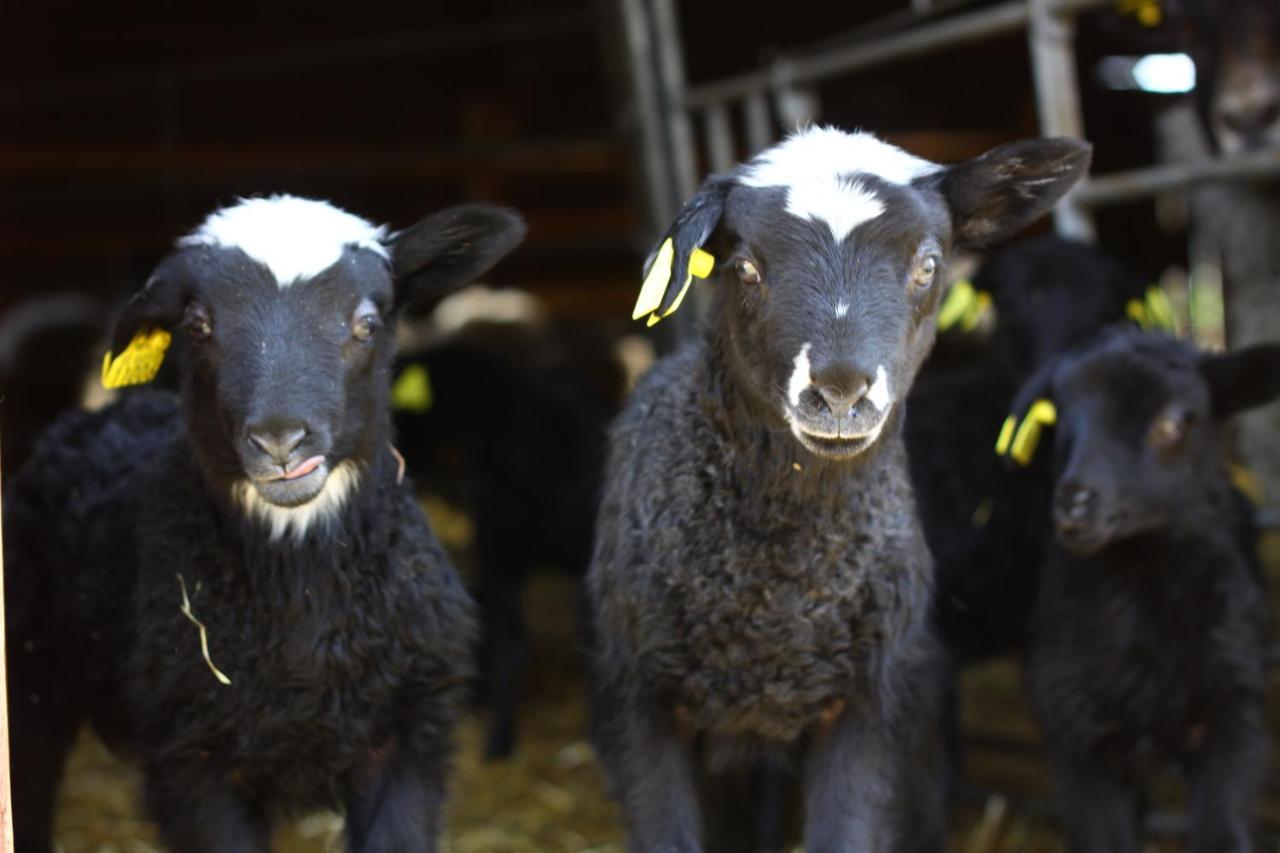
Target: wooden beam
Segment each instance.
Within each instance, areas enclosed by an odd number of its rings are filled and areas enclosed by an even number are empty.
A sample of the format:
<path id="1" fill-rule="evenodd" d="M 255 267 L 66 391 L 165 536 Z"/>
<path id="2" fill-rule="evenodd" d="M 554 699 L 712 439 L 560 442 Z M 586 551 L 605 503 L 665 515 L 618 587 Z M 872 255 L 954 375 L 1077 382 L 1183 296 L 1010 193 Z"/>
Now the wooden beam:
<path id="1" fill-rule="evenodd" d="M 14 847 L 11 803 L 10 764 L 8 737 L 9 728 L 7 709 L 7 679 L 5 633 L 3 550 L 3 533 L 0 529 L 0 853 L 13 853 Z"/>

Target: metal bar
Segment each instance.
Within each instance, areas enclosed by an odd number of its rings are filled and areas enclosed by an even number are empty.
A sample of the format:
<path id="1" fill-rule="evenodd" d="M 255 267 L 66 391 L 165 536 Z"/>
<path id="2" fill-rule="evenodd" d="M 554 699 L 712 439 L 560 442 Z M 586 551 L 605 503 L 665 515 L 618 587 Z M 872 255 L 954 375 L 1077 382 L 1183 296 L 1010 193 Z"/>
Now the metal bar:
<path id="1" fill-rule="evenodd" d="M 1029 0 L 1028 38 L 1040 127 L 1045 135 L 1084 138 L 1084 128 L 1078 84 L 1078 71 L 1075 58 L 1075 21 L 1054 11 L 1053 0 Z M 1055 228 L 1061 236 L 1092 242 L 1096 239 L 1096 231 L 1090 215 L 1070 194 L 1054 210 Z"/>
<path id="2" fill-rule="evenodd" d="M 724 104 L 713 104 L 704 113 L 705 132 L 707 143 L 709 165 L 712 172 L 719 173 L 726 172 L 733 168 L 735 157 L 732 134 L 728 110 Z"/>
<path id="3" fill-rule="evenodd" d="M 658 92 L 665 120 L 664 124 L 668 139 L 670 162 L 679 203 L 695 193 L 699 183 L 696 165 L 696 153 L 690 116 L 682 107 L 682 94 L 687 87 L 681 47 L 682 43 L 674 0 L 651 0 L 654 61 L 658 74 Z"/>
<path id="4" fill-rule="evenodd" d="M 998 5 L 959 15 L 893 35 L 881 36 L 870 42 L 862 41 L 808 56 L 789 57 L 785 60 L 790 69 L 790 82 L 801 84 L 945 49 L 1019 30 L 1026 25 L 1029 15 L 1026 0 L 1013 0 Z M 767 90 L 772 80 L 772 71 L 766 68 L 692 88 L 686 94 L 684 104 L 689 109 L 705 108 L 713 103 L 743 98 L 753 93 Z"/>
<path id="5" fill-rule="evenodd" d="M 627 48 L 627 67 L 630 78 L 634 119 L 637 126 L 646 190 L 646 207 L 645 240 L 651 240 L 664 231 L 681 199 L 677 198 L 670 180 L 670 166 L 662 122 L 663 118 L 655 72 L 652 66 L 651 31 L 643 0 L 617 0 Z"/>
<path id="6" fill-rule="evenodd" d="M 772 123 L 770 113 L 769 102 L 764 92 L 758 92 L 747 97 L 744 102 L 744 109 L 745 129 L 747 145 L 749 155 L 753 155 L 767 148 L 773 140 Z"/>
<path id="7" fill-rule="evenodd" d="M 1144 198 L 1166 191 L 1212 181 L 1245 180 L 1280 177 L 1280 147 L 1267 150 L 1234 155 L 1228 157 L 1191 164 L 1170 164 L 1109 174 L 1090 178 L 1080 185 L 1075 194 L 1076 201 L 1084 207 L 1098 207 L 1117 204 Z"/>

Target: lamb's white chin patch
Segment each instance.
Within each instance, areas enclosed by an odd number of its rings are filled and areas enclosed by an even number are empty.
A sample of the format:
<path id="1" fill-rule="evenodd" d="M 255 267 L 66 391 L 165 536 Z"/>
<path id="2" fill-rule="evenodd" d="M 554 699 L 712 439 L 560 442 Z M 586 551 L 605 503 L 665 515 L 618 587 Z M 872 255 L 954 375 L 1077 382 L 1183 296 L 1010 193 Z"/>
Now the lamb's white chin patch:
<path id="1" fill-rule="evenodd" d="M 792 406 L 799 406 L 802 393 L 809 385 L 811 381 L 810 373 L 811 367 L 808 355 L 811 347 L 810 343 L 804 343 L 794 360 L 794 367 L 788 383 L 788 398 Z"/>
<path id="2" fill-rule="evenodd" d="M 883 365 L 878 365 L 874 381 L 866 394 L 866 399 L 870 402 L 880 411 L 885 411 L 892 400 L 892 393 L 887 374 Z"/>
<path id="3" fill-rule="evenodd" d="M 281 289 L 301 279 L 313 277 L 337 261 L 347 245 L 369 250 L 385 258 L 390 257 L 382 241 L 388 231 L 326 202 L 285 195 L 242 199 L 237 204 L 214 212 L 194 232 L 178 241 L 180 247 L 205 245 L 238 248 L 270 270 Z"/>
<path id="4" fill-rule="evenodd" d="M 233 486 L 232 496 L 248 517 L 261 521 L 267 526 L 272 540 L 278 540 L 288 534 L 299 542 L 315 524 L 328 522 L 342 507 L 350 495 L 358 487 L 360 475 L 358 466 L 350 460 L 344 460 L 330 472 L 320 492 L 312 500 L 295 507 L 285 507 L 266 502 L 249 481 L 240 481 Z"/>
<path id="5" fill-rule="evenodd" d="M 787 191 L 787 211 L 798 217 L 825 221 L 837 243 L 842 241 L 859 225 L 879 216 L 884 210 L 883 203 L 865 183 L 857 180 L 859 175 L 871 175 L 889 183 L 903 185 L 941 169 L 939 165 L 916 157 L 867 133 L 850 133 L 831 127 L 812 126 L 798 131 L 779 144 L 761 154 L 746 167 L 740 177 L 742 183 L 753 188 L 785 187 Z"/>

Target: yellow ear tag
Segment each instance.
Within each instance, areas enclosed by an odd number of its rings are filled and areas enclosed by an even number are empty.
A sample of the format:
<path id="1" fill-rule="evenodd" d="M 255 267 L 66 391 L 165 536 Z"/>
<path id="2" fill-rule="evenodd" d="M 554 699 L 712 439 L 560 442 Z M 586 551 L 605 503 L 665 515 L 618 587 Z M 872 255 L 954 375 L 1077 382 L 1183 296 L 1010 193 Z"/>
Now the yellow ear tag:
<path id="1" fill-rule="evenodd" d="M 944 300 L 939 312 L 937 326 L 940 331 L 947 331 L 967 316 L 977 297 L 977 292 L 971 283 L 966 280 L 956 280 Z"/>
<path id="2" fill-rule="evenodd" d="M 661 302 L 671 278 L 671 269 L 674 257 L 674 246 L 671 238 L 667 238 L 662 244 L 645 278 L 632 314 L 632 319 L 636 320 L 653 313 L 661 306 Z"/>
<path id="3" fill-rule="evenodd" d="M 1177 319 L 1171 303 L 1166 293 L 1158 286 L 1153 285 L 1146 290 L 1145 302 L 1146 312 L 1153 326 L 1173 334 L 1177 334 Z"/>
<path id="4" fill-rule="evenodd" d="M 1144 302 L 1135 298 L 1129 300 L 1126 304 L 1126 315 L 1141 328 L 1148 331 L 1152 326 L 1152 321 L 1147 308 Z"/>
<path id="5" fill-rule="evenodd" d="M 657 313 L 670 281 L 674 250 L 670 237 L 663 244 L 645 281 L 633 312 L 633 319 L 637 319 L 645 313 L 641 309 L 643 305 L 653 305 L 648 309 L 646 323 L 649 328 L 657 324 L 661 319 L 671 315 L 680 307 L 694 278 L 707 279 L 714 269 L 715 258 L 701 248 L 694 248 L 689 255 L 688 268 L 680 291 L 668 309 L 661 316 Z M 660 279 L 662 285 L 655 284 Z"/>
<path id="6" fill-rule="evenodd" d="M 996 443 L 995 449 L 997 454 L 1003 456 L 1007 454 L 1017 428 L 1018 420 L 1015 415 L 1011 414 L 1004 421 Z"/>
<path id="7" fill-rule="evenodd" d="M 975 297 L 968 310 L 961 321 L 961 329 L 966 332 L 973 332 L 977 327 L 984 316 L 993 309 L 992 298 L 988 292 L 982 291 L 975 291 Z"/>
<path id="8" fill-rule="evenodd" d="M 120 355 L 113 358 L 110 352 L 105 353 L 102 372 L 102 385 L 108 389 L 115 389 L 150 382 L 158 373 L 171 340 L 169 332 L 160 328 L 138 332 Z"/>
<path id="9" fill-rule="evenodd" d="M 1024 467 L 1030 464 L 1036 450 L 1043 427 L 1056 424 L 1056 409 L 1053 403 L 1046 399 L 1039 399 L 1034 402 L 1018 427 L 1011 444 L 1009 455 L 1020 465 Z"/>
<path id="10" fill-rule="evenodd" d="M 394 409 L 416 413 L 422 413 L 429 410 L 433 401 L 433 396 L 428 371 L 424 365 L 413 363 L 406 367 L 393 383 L 391 391 L 391 401 Z"/>

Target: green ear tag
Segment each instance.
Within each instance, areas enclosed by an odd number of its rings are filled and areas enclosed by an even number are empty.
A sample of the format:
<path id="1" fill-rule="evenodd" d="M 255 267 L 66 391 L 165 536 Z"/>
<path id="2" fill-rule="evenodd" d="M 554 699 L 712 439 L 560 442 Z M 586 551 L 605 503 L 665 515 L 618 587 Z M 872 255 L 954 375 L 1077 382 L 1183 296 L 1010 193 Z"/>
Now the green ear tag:
<path id="1" fill-rule="evenodd" d="M 422 413 L 429 410 L 433 401 L 433 396 L 428 371 L 424 365 L 413 363 L 406 367 L 393 383 L 391 391 L 391 401 L 394 409 L 416 413 Z"/>
<path id="2" fill-rule="evenodd" d="M 108 389 L 115 389 L 150 382 L 157 374 L 162 364 L 165 352 L 170 344 L 171 337 L 168 331 L 158 328 L 148 331 L 139 331 L 120 355 L 113 358 L 110 352 L 105 353 L 102 372 L 102 385 Z"/>
<path id="3" fill-rule="evenodd" d="M 1009 454 L 1016 463 L 1024 467 L 1030 464 L 1038 444 L 1044 426 L 1050 426 L 1056 423 L 1056 409 L 1053 403 L 1046 399 L 1038 399 L 1032 405 L 1018 427 L 1009 449 Z"/>

